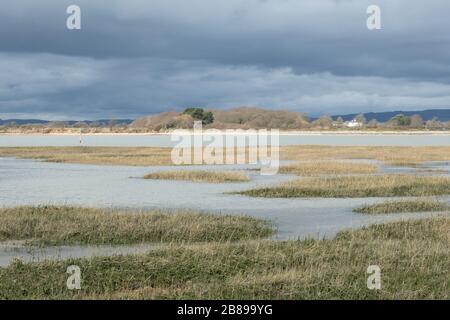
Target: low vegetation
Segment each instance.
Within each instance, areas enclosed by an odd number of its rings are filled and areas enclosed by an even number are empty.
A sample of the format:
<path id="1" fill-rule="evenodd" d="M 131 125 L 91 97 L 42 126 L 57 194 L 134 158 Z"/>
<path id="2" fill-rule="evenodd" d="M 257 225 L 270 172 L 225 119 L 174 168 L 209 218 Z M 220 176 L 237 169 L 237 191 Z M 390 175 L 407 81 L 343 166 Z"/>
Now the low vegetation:
<path id="1" fill-rule="evenodd" d="M 97 165 L 118 165 L 141 166 L 168 166 L 175 165 L 171 159 L 172 148 L 146 147 L 86 147 L 81 146 L 77 147 L 0 147 L 0 157 L 16 157 L 22 159 L 33 159 L 51 162 L 64 163 L 94 164 Z M 249 158 L 249 148 L 234 148 L 235 159 L 242 157 Z M 186 159 L 187 164 L 195 164 L 195 154 L 198 149 L 192 148 L 190 161 Z M 225 161 L 227 152 L 223 152 L 222 159 L 222 163 L 229 163 Z M 214 156 L 214 151 L 211 155 Z"/>
<path id="2" fill-rule="evenodd" d="M 150 166 L 163 165 L 172 165 L 171 156 L 171 148 L 153 148 L 131 147 L 2 147 L 0 150 L 0 157 L 15 157 L 23 159 L 36 159 L 51 162 L 72 163 L 87 164 L 110 165 Z"/>
<path id="3" fill-rule="evenodd" d="M 286 130 L 305 129 L 310 127 L 308 118 L 305 114 L 284 110 L 270 110 L 252 107 L 241 107 L 229 110 L 213 110 L 215 121 L 213 125 L 214 128 L 224 129 L 231 128 L 254 129 L 270 129 L 274 128 L 279 129 Z"/>
<path id="4" fill-rule="evenodd" d="M 379 168 L 377 165 L 371 164 L 353 162 L 335 161 L 319 161 L 315 162 L 303 161 L 290 165 L 281 167 L 280 170 L 281 173 L 286 173 L 295 174 L 301 176 L 326 175 L 351 174 L 367 174 L 374 173 L 378 172 Z"/>
<path id="5" fill-rule="evenodd" d="M 171 148 L 141 147 L 0 147 L 0 157 L 15 157 L 27 159 L 35 159 L 56 162 L 114 165 L 149 166 L 160 165 L 172 165 L 171 156 Z M 326 162 L 346 160 L 358 160 L 362 159 L 377 160 L 390 165 L 407 166 L 419 166 L 428 161 L 450 161 L 450 147 L 379 147 L 371 146 L 363 147 L 355 146 L 351 147 L 329 146 L 281 146 L 280 151 L 280 160 L 300 161 L 314 163 L 324 162 L 321 169 L 326 169 Z M 245 150 L 237 150 L 241 155 Z"/>
<path id="6" fill-rule="evenodd" d="M 320 177 L 305 178 L 295 180 L 273 187 L 267 187 L 241 191 L 235 193 L 249 196 L 275 198 L 308 197 L 335 198 L 354 198 L 377 197 L 425 196 L 442 195 L 446 195 L 450 194 L 450 178 L 446 177 L 435 177 L 404 175 L 369 175 L 365 176 Z"/>
<path id="7" fill-rule="evenodd" d="M 450 161 L 450 147 L 404 147 L 382 146 L 286 146 L 280 148 L 280 157 L 284 160 L 307 161 L 345 160 L 362 159 L 377 160 L 389 165 L 398 166 L 419 166 L 428 161 Z"/>
<path id="8" fill-rule="evenodd" d="M 424 199 L 414 199 L 416 200 L 411 200 L 389 201 L 381 203 L 370 205 L 365 205 L 361 207 L 354 210 L 355 213 L 373 214 L 403 213 L 408 212 L 429 212 L 450 211 L 450 205 L 445 203 L 434 200 Z"/>
<path id="9" fill-rule="evenodd" d="M 189 211 L 166 212 L 158 211 L 140 211 L 136 212 L 60 206 L 43 206 L 39 207 L 21 207 L 0 209 L 0 241 L 15 240 L 26 240 L 28 244 L 51 245 L 61 245 L 84 244 L 92 245 L 103 244 L 128 244 L 150 242 L 190 242 L 213 241 L 232 241 L 253 239 L 270 236 L 273 231 L 267 222 L 250 217 L 240 216 L 206 214 Z"/>
<path id="10" fill-rule="evenodd" d="M 249 181 L 248 176 L 244 173 L 240 172 L 226 171 L 213 171 L 195 170 L 191 171 L 183 170 L 179 170 L 177 171 L 166 171 L 151 173 L 144 176 L 145 179 L 173 180 L 183 180 L 197 182 L 220 183 L 243 182 Z"/>
<path id="11" fill-rule="evenodd" d="M 341 232 L 334 240 L 277 241 L 263 240 L 232 243 L 176 244 L 140 255 L 133 255 L 25 263 L 17 261 L 8 267 L 0 269 L 0 298 L 7 299 L 244 299 L 450 299 L 450 280 L 449 276 L 450 256 L 450 218 L 436 218 L 375 225 L 354 231 Z M 68 265 L 78 265 L 82 272 L 81 290 L 66 290 L 67 270 Z M 382 269 L 381 290 L 368 290 L 367 285 L 367 268 L 371 265 L 377 265 Z"/>

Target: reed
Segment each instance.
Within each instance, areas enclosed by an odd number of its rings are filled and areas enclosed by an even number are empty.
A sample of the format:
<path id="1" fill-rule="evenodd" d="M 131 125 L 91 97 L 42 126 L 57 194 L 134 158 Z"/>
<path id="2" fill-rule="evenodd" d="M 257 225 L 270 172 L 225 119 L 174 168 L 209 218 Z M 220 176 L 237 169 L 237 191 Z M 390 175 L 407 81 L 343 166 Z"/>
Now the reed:
<path id="1" fill-rule="evenodd" d="M 168 248 L 155 250 L 145 254 L 28 263 L 17 261 L 8 267 L 0 269 L 0 298 L 5 299 L 237 299 L 444 299 L 450 299 L 450 279 L 448 275 L 450 262 L 450 218 L 442 217 L 427 219 L 375 225 L 358 230 L 341 232 L 336 238 L 329 240 L 274 241 L 270 240 L 260 240 L 231 243 L 173 244 Z M 69 265 L 78 265 L 82 273 L 81 290 L 70 290 L 66 288 L 67 275 L 66 270 Z M 367 285 L 367 269 L 369 265 L 378 265 L 381 269 L 382 290 L 368 290 Z"/>
<path id="2" fill-rule="evenodd" d="M 13 240 L 26 240 L 27 244 L 50 245 L 71 245 L 76 244 L 87 245 L 110 244 L 132 244 L 148 242 L 191 242 L 214 241 L 233 241 L 266 237 L 274 233 L 269 222 L 250 217 L 201 213 L 189 210 L 167 211 L 150 210 L 146 211 L 126 211 L 62 206 L 42 206 L 40 207 L 20 207 L 0 209 L 0 241 Z"/>
<path id="3" fill-rule="evenodd" d="M 272 187 L 266 187 L 234 192 L 234 194 L 238 194 L 256 197 L 279 198 L 288 198 L 297 197 L 304 198 L 309 197 L 332 198 L 354 198 L 377 197 L 406 197 L 411 196 L 418 197 L 423 196 L 446 195 L 450 194 L 450 178 L 446 177 L 437 177 L 391 174 L 393 175 L 376 175 L 354 176 L 328 177 L 314 177 L 298 179 Z"/>
<path id="4" fill-rule="evenodd" d="M 370 205 L 365 205 L 361 207 L 354 209 L 354 212 L 358 213 L 371 214 L 386 214 L 390 213 L 421 212 L 429 212 L 450 211 L 450 207 L 448 204 L 434 200 L 428 199 L 416 199 L 412 200 L 389 201 Z"/>
<path id="5" fill-rule="evenodd" d="M 301 176 L 328 175 L 356 174 L 368 174 L 375 173 L 379 171 L 378 165 L 362 163 L 343 161 L 317 161 L 313 162 L 309 161 L 303 161 L 290 165 L 281 167 L 279 172 L 284 173 L 295 174 Z"/>
<path id="6" fill-rule="evenodd" d="M 148 174 L 143 177 L 146 179 L 169 180 L 181 180 L 197 182 L 218 183 L 245 182 L 249 181 L 249 177 L 245 173 L 233 171 L 216 171 L 194 170 L 179 170 L 177 171 L 164 171 L 152 173 Z"/>

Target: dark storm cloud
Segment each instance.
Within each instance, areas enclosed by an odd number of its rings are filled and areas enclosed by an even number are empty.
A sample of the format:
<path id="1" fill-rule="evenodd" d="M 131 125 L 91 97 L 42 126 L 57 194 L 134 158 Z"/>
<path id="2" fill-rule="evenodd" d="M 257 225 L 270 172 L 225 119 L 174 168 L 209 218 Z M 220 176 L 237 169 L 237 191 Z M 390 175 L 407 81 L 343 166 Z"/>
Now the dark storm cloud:
<path id="1" fill-rule="evenodd" d="M 358 0 L 303 0 L 232 0 L 222 1 L 198 0 L 64 1 L 7 0 L 2 3 L 0 14 L 0 117 L 36 115 L 51 118 L 71 117 L 92 118 L 110 116 L 130 117 L 192 105 L 227 107 L 246 104 L 305 111 L 312 114 L 349 112 L 372 110 L 442 108 L 450 106 L 450 18 L 450 4 L 448 0 L 414 1 L 376 1 L 382 8 L 382 31 L 369 31 L 366 27 L 366 7 L 374 1 Z M 82 10 L 82 31 L 68 31 L 65 27 L 66 9 L 69 4 L 78 4 Z"/>

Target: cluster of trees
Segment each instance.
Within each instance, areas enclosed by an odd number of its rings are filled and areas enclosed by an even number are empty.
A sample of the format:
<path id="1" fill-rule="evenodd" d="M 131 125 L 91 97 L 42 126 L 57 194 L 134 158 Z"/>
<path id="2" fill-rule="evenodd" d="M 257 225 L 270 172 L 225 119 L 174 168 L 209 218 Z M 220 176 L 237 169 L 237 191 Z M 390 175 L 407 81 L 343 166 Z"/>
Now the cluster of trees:
<path id="1" fill-rule="evenodd" d="M 359 114 L 354 118 L 354 122 L 358 123 L 358 128 L 369 128 L 374 129 L 378 128 L 393 129 L 442 129 L 446 130 L 450 129 L 450 121 L 441 121 L 436 117 L 430 120 L 425 121 L 419 114 L 409 116 L 402 114 L 398 114 L 385 122 L 380 122 L 375 119 L 367 120 L 363 114 Z M 308 127 L 313 128 L 329 129 L 336 128 L 343 128 L 348 127 L 348 123 L 341 116 L 334 119 L 330 115 L 325 115 L 311 122 Z"/>
<path id="2" fill-rule="evenodd" d="M 196 121 L 202 121 L 203 125 L 205 125 L 212 124 L 214 121 L 214 117 L 213 113 L 209 111 L 205 111 L 204 109 L 200 108 L 188 108 L 182 113 L 185 114 L 189 115 Z"/>
<path id="3" fill-rule="evenodd" d="M 362 127 L 371 128 L 396 128 L 405 129 L 409 128 L 414 129 L 450 129 L 450 121 L 441 121 L 436 117 L 430 120 L 425 121 L 421 116 L 417 114 L 409 116 L 402 114 L 398 114 L 394 116 L 386 122 L 380 122 L 374 119 L 367 121 L 363 114 L 361 114 L 354 118 Z M 338 125 L 344 123 L 342 119 L 335 120 Z"/>
<path id="4" fill-rule="evenodd" d="M 150 131 L 166 131 L 172 129 L 188 129 L 193 127 L 195 121 L 202 121 L 203 125 L 211 125 L 215 120 L 213 113 L 200 108 L 186 108 L 182 113 L 172 111 L 139 118 L 131 123 L 130 128 L 138 131 L 144 129 Z"/>
<path id="5" fill-rule="evenodd" d="M 213 125 L 216 128 L 223 129 L 227 128 L 238 129 L 240 128 L 245 129 L 276 129 L 293 130 L 298 129 L 307 128 L 309 124 L 309 120 L 307 116 L 301 113 L 283 110 L 270 110 L 253 107 L 242 107 L 228 110 L 214 110 L 213 112 L 216 120 Z"/>
<path id="6" fill-rule="evenodd" d="M 269 110 L 251 107 L 242 107 L 229 110 L 217 110 L 207 111 L 201 108 L 186 108 L 182 113 L 172 112 L 167 112 L 136 119 L 131 125 L 131 129 L 140 130 L 145 129 L 153 131 L 164 131 L 168 129 L 181 128 L 192 128 L 194 121 L 201 121 L 206 126 L 210 128 L 225 129 L 260 129 L 265 128 L 269 129 L 273 128 L 286 129 L 294 129 L 307 128 L 309 121 L 306 116 L 296 112 L 277 110 Z"/>

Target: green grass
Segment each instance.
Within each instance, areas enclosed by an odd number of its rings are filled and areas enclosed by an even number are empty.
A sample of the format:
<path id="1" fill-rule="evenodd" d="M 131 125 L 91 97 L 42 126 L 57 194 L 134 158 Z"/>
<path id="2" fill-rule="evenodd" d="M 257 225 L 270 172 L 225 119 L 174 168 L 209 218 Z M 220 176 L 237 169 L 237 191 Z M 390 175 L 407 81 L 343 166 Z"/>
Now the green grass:
<path id="1" fill-rule="evenodd" d="M 233 193 L 257 197 L 280 198 L 302 197 L 341 198 L 386 197 L 417 196 L 450 195 L 450 178 L 446 177 L 433 177 L 406 175 L 369 175 L 365 176 L 322 177 L 307 178 L 291 181 L 278 186 L 258 188 Z"/>
<path id="2" fill-rule="evenodd" d="M 407 212 L 429 212 L 450 211 L 450 206 L 444 203 L 434 200 L 420 199 L 412 200 L 389 201 L 381 203 L 370 205 L 365 205 L 361 207 L 352 210 L 357 213 L 372 214 L 404 213 Z"/>
<path id="3" fill-rule="evenodd" d="M 247 175 L 241 172 L 223 171 L 213 171 L 195 170 L 191 171 L 185 170 L 180 170 L 178 171 L 167 171 L 157 172 L 145 175 L 144 178 L 147 179 L 172 180 L 183 180 L 197 182 L 220 183 L 243 182 L 250 181 Z"/>
<path id="4" fill-rule="evenodd" d="M 294 299 L 450 299 L 450 218 L 436 218 L 370 226 L 360 230 L 341 232 L 334 240 L 275 241 L 265 240 L 230 243 L 214 243 L 175 245 L 140 255 L 104 257 L 53 262 L 23 263 L 18 261 L 6 268 L 0 269 L 0 299 L 145 299 Z M 82 271 L 81 291 L 70 291 L 66 289 L 66 270 L 69 265 L 78 265 Z M 381 269 L 382 291 L 372 291 L 366 287 L 368 265 L 378 265 Z"/>
<path id="5" fill-rule="evenodd" d="M 200 213 L 186 210 L 174 212 L 150 211 L 129 212 L 113 211 L 102 209 L 85 208 L 58 206 L 45 206 L 41 207 L 28 207 L 6 208 L 0 209 L 0 241 L 15 240 L 26 240 L 30 244 L 52 245 L 91 244 L 127 244 L 149 242 L 190 242 L 213 241 L 232 241 L 253 239 L 270 236 L 273 232 L 268 222 L 245 216 L 217 215 Z"/>

